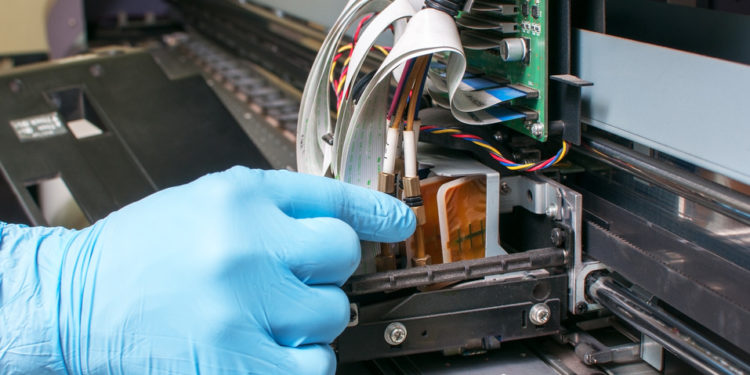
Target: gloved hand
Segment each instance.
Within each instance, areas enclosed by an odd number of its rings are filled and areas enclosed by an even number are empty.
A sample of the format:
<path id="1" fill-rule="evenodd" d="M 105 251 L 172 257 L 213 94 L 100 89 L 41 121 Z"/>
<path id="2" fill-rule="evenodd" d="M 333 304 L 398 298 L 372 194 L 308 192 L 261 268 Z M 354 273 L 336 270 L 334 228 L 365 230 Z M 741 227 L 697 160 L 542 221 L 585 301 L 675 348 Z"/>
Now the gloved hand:
<path id="1" fill-rule="evenodd" d="M 209 175 L 183 186 L 166 189 L 109 215 L 81 232 L 57 228 L 31 228 L 0 223 L 0 373 L 171 374 L 271 374 L 276 373 L 313 374 L 334 373 L 335 355 L 328 344 L 347 326 L 350 305 L 339 287 L 357 267 L 360 257 L 359 239 L 393 242 L 405 239 L 415 230 L 415 217 L 405 205 L 383 194 L 328 179 L 282 171 L 262 171 L 236 167 L 225 172 Z"/>

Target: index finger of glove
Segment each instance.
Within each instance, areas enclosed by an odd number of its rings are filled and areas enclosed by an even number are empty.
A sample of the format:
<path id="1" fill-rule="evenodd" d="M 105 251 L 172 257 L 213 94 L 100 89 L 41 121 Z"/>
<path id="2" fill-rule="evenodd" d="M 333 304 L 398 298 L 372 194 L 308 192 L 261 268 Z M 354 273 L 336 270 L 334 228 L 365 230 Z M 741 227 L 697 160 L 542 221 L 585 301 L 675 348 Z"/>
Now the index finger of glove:
<path id="1" fill-rule="evenodd" d="M 397 242 L 405 239 L 412 234 L 416 226 L 416 219 L 413 213 L 405 204 L 386 194 L 328 178 L 284 171 L 253 171 L 246 168 L 235 168 L 229 171 L 239 174 L 259 173 L 260 183 L 268 197 L 287 215 L 298 219 L 320 217 L 338 218 L 352 227 L 361 240 L 381 242 Z"/>

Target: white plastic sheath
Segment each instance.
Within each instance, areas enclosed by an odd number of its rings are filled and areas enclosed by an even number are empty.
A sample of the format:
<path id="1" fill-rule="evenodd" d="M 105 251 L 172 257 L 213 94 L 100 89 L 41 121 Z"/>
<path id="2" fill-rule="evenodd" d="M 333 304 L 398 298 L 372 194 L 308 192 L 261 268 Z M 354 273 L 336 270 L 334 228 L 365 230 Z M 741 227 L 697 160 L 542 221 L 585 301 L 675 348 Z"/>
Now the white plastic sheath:
<path id="1" fill-rule="evenodd" d="M 405 177 L 409 178 L 412 177 L 417 177 L 417 158 L 416 141 L 414 131 L 403 131 L 404 163 Z"/>
<path id="2" fill-rule="evenodd" d="M 413 127 L 414 131 L 414 146 L 415 150 L 419 150 L 418 149 L 419 140 L 421 132 L 420 129 L 422 125 L 422 124 L 421 120 L 415 120 L 414 123 Z"/>
<path id="3" fill-rule="evenodd" d="M 386 173 L 391 174 L 395 173 L 395 163 L 398 156 L 398 151 L 399 131 L 400 130 L 388 127 L 385 149 L 385 153 L 383 159 L 383 172 Z"/>
<path id="4" fill-rule="evenodd" d="M 465 71 L 466 62 L 461 45 L 460 38 L 453 18 L 445 13 L 432 9 L 423 9 L 412 17 L 402 35 L 364 90 L 350 118 L 347 131 L 335 141 L 342 143 L 336 149 L 336 157 L 341 159 L 333 173 L 343 181 L 365 186 L 372 186 L 372 181 L 376 181 L 379 170 L 377 163 L 383 156 L 386 124 L 383 114 L 386 106 L 391 73 L 406 61 L 424 55 L 446 52 L 450 54 L 447 66 L 447 77 L 444 82 L 450 96 L 457 90 Z"/>
<path id="5" fill-rule="evenodd" d="M 330 114 L 331 104 L 329 94 L 328 74 L 341 40 L 345 33 L 356 20 L 369 13 L 380 11 L 390 3 L 388 0 L 350 0 L 345 7 L 324 41 L 315 60 L 304 89 L 300 107 L 297 136 L 297 169 L 301 172 L 320 175 L 326 174 L 330 167 L 333 151 L 332 146 L 322 139 L 325 134 L 333 134 L 334 127 L 331 121 Z"/>

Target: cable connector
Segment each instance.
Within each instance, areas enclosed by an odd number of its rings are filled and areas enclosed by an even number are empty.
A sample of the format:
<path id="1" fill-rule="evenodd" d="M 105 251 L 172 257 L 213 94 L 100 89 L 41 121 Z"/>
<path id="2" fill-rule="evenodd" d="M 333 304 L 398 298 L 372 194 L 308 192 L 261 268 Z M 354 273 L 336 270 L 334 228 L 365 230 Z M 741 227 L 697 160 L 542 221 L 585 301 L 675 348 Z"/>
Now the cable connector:
<path id="1" fill-rule="evenodd" d="M 425 224 L 427 220 L 426 217 L 426 213 L 425 209 L 423 205 L 419 205 L 421 206 L 414 206 L 410 207 L 416 216 L 417 226 L 421 226 Z"/>
<path id="2" fill-rule="evenodd" d="M 404 177 L 402 180 L 404 191 L 404 197 L 409 198 L 421 197 L 420 181 L 418 177 Z"/>
<path id="3" fill-rule="evenodd" d="M 426 254 L 424 243 L 424 232 L 422 227 L 418 226 L 415 232 L 414 237 L 415 244 L 416 248 L 416 255 L 412 259 L 412 265 L 416 267 L 426 266 L 432 263 L 430 254 Z"/>
<path id="4" fill-rule="evenodd" d="M 391 173 L 380 172 L 378 178 L 378 191 L 383 192 L 390 195 L 395 195 L 395 175 Z"/>
<path id="5" fill-rule="evenodd" d="M 395 256 L 391 248 L 392 245 L 388 243 L 380 243 L 381 249 L 380 254 L 375 257 L 376 269 L 379 272 L 389 271 L 397 269 L 396 261 Z"/>
<path id="6" fill-rule="evenodd" d="M 426 7 L 438 10 L 450 15 L 455 18 L 458 14 L 464 7 L 466 3 L 466 0 L 426 0 L 425 5 Z"/>

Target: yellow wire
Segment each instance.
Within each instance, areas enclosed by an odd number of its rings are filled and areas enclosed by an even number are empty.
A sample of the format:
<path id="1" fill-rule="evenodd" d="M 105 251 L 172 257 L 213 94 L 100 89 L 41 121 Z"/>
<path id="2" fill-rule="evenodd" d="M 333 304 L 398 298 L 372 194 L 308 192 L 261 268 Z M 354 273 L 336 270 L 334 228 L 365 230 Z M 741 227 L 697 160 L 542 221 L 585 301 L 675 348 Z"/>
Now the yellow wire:
<path id="1" fill-rule="evenodd" d="M 497 149 L 490 145 L 488 145 L 478 142 L 472 142 L 475 144 L 482 147 L 487 149 L 501 156 L 502 158 L 502 153 L 500 153 Z"/>
<path id="2" fill-rule="evenodd" d="M 526 164 L 522 165 L 509 167 L 505 167 L 511 170 L 516 170 L 527 169 L 533 166 L 535 164 Z"/>
<path id="3" fill-rule="evenodd" d="M 334 75 L 335 69 L 337 65 L 337 60 L 334 60 L 332 64 L 331 68 L 329 72 L 329 83 L 334 83 Z M 353 47 L 351 43 L 348 44 L 341 47 L 337 50 L 337 54 L 352 49 Z M 386 56 L 388 55 L 388 51 L 384 47 L 379 45 L 375 45 L 374 48 L 375 48 Z M 350 56 L 344 63 L 344 66 L 347 66 L 350 60 Z"/>
<path id="4" fill-rule="evenodd" d="M 379 45 L 376 45 L 373 47 L 380 51 L 383 55 L 387 56 L 389 53 L 384 47 Z"/>
<path id="5" fill-rule="evenodd" d="M 338 60 L 334 60 L 331 67 L 329 74 L 329 82 L 332 83 L 334 82 L 334 71 Z M 352 44 L 350 43 L 341 47 L 337 50 L 337 54 L 343 52 L 352 48 Z"/>
<path id="6" fill-rule="evenodd" d="M 569 144 L 563 140 L 562 151 L 559 158 L 549 166 L 555 165 L 564 159 L 569 151 Z M 502 153 L 493 146 L 478 142 L 472 141 L 474 144 L 482 147 L 489 150 L 503 158 L 505 158 Z M 518 170 L 527 169 L 532 167 L 536 165 L 535 163 L 528 163 L 523 165 L 511 166 L 506 166 L 507 169 L 512 170 Z M 449 129 L 443 129 L 431 132 L 434 134 L 441 134 L 462 133 L 459 129 L 453 129 L 447 128 Z"/>
<path id="7" fill-rule="evenodd" d="M 569 150 L 569 146 L 567 142 L 563 141 L 563 151 L 562 151 L 559 159 L 552 164 L 553 165 L 555 165 L 561 161 L 565 158 Z"/>
<path id="8" fill-rule="evenodd" d="M 336 92 L 338 94 L 340 94 L 342 89 L 343 89 L 344 82 L 346 81 L 347 75 L 343 75 L 338 85 Z"/>
<path id="9" fill-rule="evenodd" d="M 435 134 L 455 133 L 460 133 L 462 132 L 456 129 L 443 129 L 445 130 L 440 130 L 432 132 Z"/>
<path id="10" fill-rule="evenodd" d="M 329 83 L 333 83 L 334 81 L 334 71 L 337 64 L 337 61 L 333 61 L 329 74 Z"/>

